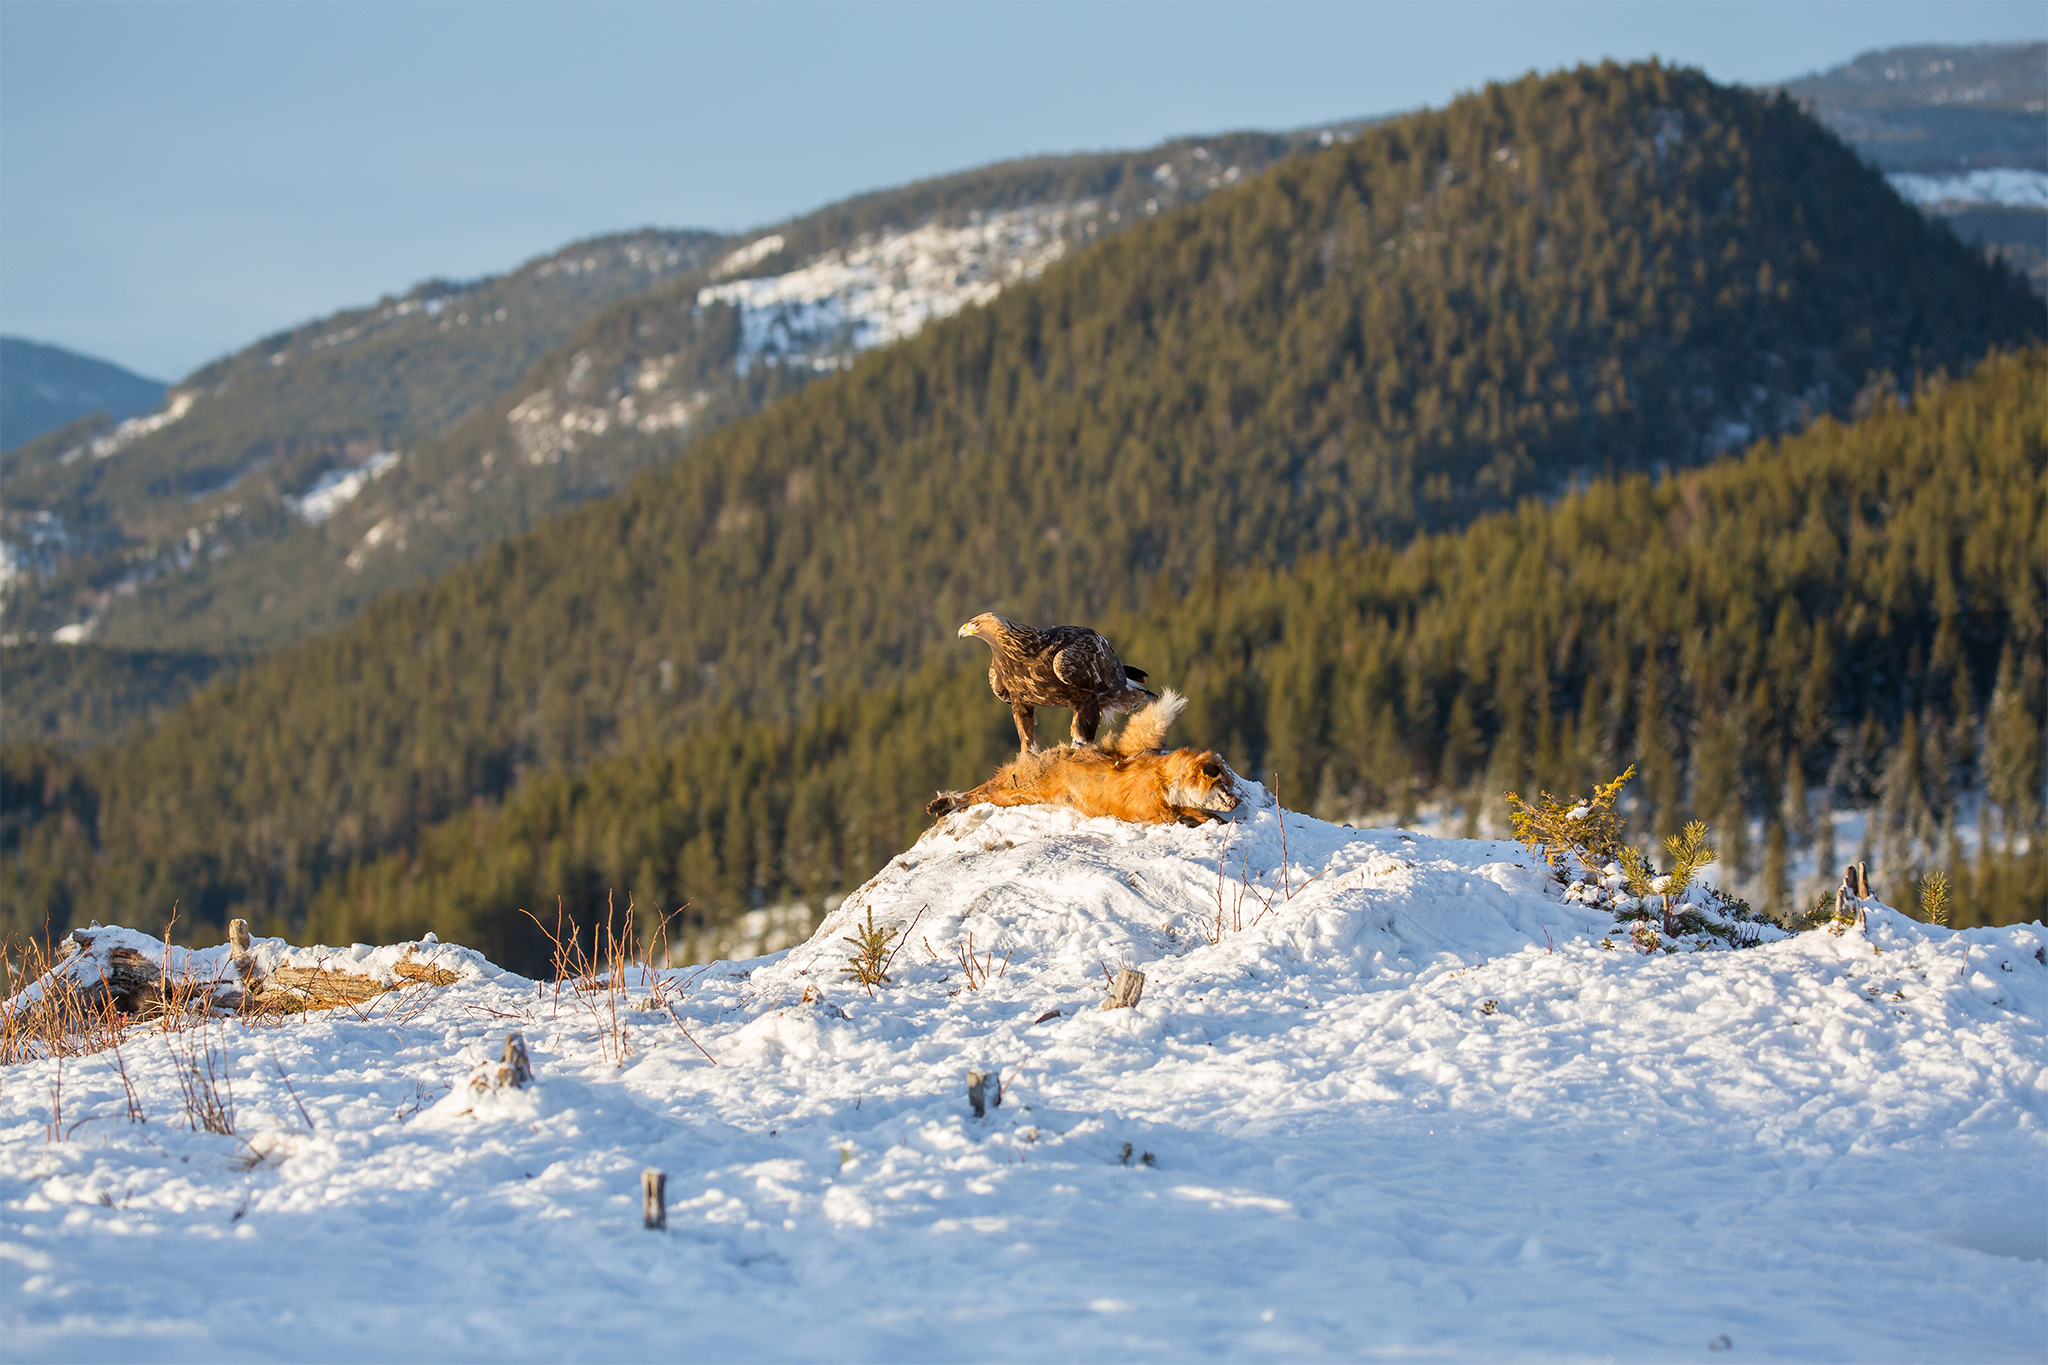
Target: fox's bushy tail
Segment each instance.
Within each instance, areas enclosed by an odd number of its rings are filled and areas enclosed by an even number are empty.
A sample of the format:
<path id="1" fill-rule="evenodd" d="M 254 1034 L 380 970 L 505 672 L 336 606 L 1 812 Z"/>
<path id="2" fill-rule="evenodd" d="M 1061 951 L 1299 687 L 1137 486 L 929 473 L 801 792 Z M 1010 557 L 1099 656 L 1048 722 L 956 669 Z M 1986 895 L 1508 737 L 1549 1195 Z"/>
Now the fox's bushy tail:
<path id="1" fill-rule="evenodd" d="M 1164 749 L 1167 732 L 1187 705 L 1187 698 L 1169 688 L 1163 689 L 1159 698 L 1132 715 L 1120 732 L 1105 746 L 1121 756 L 1131 756 L 1145 752 Z"/>

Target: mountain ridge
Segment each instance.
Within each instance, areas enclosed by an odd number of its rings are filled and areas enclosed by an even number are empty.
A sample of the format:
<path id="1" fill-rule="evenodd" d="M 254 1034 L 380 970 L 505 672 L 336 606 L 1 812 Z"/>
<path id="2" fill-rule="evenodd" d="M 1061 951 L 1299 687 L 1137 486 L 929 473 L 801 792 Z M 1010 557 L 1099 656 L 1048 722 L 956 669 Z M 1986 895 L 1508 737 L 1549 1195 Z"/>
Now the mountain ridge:
<path id="1" fill-rule="evenodd" d="M 79 455 L 46 441 L 8 456 L 16 498 L 59 520 L 80 548 L 72 563 L 9 603 L 11 633 L 47 637 L 62 626 L 116 645 L 246 651 L 331 627 L 383 591 L 433 578 L 504 536 L 617 488 L 650 458 L 633 450 L 612 450 L 591 467 L 518 459 L 492 473 L 452 468 L 437 447 L 460 442 L 476 414 L 532 393 L 534 365 L 521 365 L 454 404 L 440 403 L 441 420 L 421 426 L 353 429 L 320 443 L 298 432 L 280 459 L 204 463 L 196 473 L 176 465 L 195 445 L 193 427 L 134 433 L 120 447 L 146 480 L 172 491 L 134 514 L 110 513 L 79 494 L 55 495 L 64 477 L 50 468 Z M 694 252 L 649 287 L 629 290 L 580 318 L 539 366 L 566 371 L 583 348 L 576 335 L 635 325 L 670 294 L 693 299 L 701 288 L 792 268 L 888 233 L 1025 209 L 1051 195 L 1088 209 L 1072 228 L 1079 240 L 1190 201 L 1271 160 L 1361 123 L 1278 134 L 1248 133 L 1183 139 L 1136 151 L 1029 158 L 923 180 L 832 204 L 784 224 L 742 235 L 690 234 Z M 437 318 L 442 333 L 465 314 L 444 283 L 428 282 L 403 297 L 283 332 L 199 371 L 181 392 L 196 395 L 302 362 L 337 337 L 353 343 L 400 311 Z M 689 353 L 680 370 L 700 387 L 666 400 L 669 429 L 691 434 L 753 411 L 806 376 L 793 371 L 777 380 L 728 372 L 733 348 L 718 328 L 671 316 L 662 324 Z M 321 476 L 345 475 L 386 452 L 401 456 L 393 476 L 326 526 L 304 527 L 291 507 Z M 537 277 L 589 267 L 607 242 L 631 255 L 635 239 L 604 238 L 562 249 L 520 269 Z M 303 614 L 277 600 L 277 586 L 292 582 L 325 595 Z M 719 270 L 733 248 L 774 237 L 782 241 L 736 270 Z"/>
<path id="2" fill-rule="evenodd" d="M 585 501 L 617 492 L 638 468 L 674 457 L 691 436 L 752 411 L 808 376 L 788 371 L 766 386 L 718 373 L 716 328 L 668 359 L 697 381 L 659 394 L 665 421 L 687 438 L 649 445 L 606 435 L 650 371 L 613 376 L 609 401 L 570 400 L 536 375 L 565 376 L 584 347 L 574 339 L 517 378 L 496 380 L 497 395 L 553 392 L 517 415 L 529 435 L 541 435 L 570 467 L 523 471 L 529 487 L 505 487 L 523 463 L 462 472 L 497 437 L 459 418 L 411 441 L 383 428 L 303 441 L 252 464 L 213 461 L 196 476 L 174 475 L 166 486 L 186 489 L 151 517 L 78 515 L 18 476 L 9 483 L 43 521 L 8 527 L 24 590 L 11 593 L 8 639 L 65 638 L 148 648 L 256 651 L 339 624 L 384 590 L 429 580 L 501 538 Z M 1048 207 L 1075 216 L 1075 242 L 1229 184 L 1234 177 L 1314 144 L 1350 136 L 1383 120 L 1353 120 L 1280 134 L 1242 133 L 1182 138 L 1140 151 L 1027 157 L 855 196 L 783 223 L 717 239 L 716 253 L 752 252 L 743 265 L 693 259 L 702 283 L 736 298 L 841 258 L 860 243 L 917 227 Z M 1853 142 L 1856 134 L 1840 117 L 1865 105 L 1924 112 L 1999 113 L 2037 121 L 2040 44 L 1880 51 L 1782 86 Z M 2048 286 L 2048 212 L 1935 198 L 1924 206 Z M 282 332 L 194 375 L 214 380 L 298 354 L 361 326 L 363 309 Z M 479 285 L 428 281 L 397 302 L 431 306 Z M 743 307 L 737 367 L 744 370 L 756 322 L 777 336 L 782 324 Z M 586 251 L 574 243 L 537 263 L 575 268 Z M 297 513 L 306 495 L 326 481 L 317 524 Z M 828 343 L 814 367 L 843 363 L 857 348 Z M 642 317 L 661 309 L 658 286 L 631 305 Z M 810 305 L 829 333 L 839 300 Z M 142 456 L 178 433 L 145 433 Z M 648 427 L 656 415 L 641 404 L 628 423 Z M 1949 69 L 1939 80 L 1920 69 L 1924 58 Z"/>
<path id="3" fill-rule="evenodd" d="M 1917 45 L 1866 52 L 1846 63 L 1774 87 L 1786 91 L 1926 209 L 1947 219 L 1962 237 L 1996 253 L 2030 278 L 2036 290 L 2048 295 L 2048 42 L 1967 45 Z M 2018 181 L 2002 195 L 1984 181 L 2002 168 L 2019 172 Z"/>

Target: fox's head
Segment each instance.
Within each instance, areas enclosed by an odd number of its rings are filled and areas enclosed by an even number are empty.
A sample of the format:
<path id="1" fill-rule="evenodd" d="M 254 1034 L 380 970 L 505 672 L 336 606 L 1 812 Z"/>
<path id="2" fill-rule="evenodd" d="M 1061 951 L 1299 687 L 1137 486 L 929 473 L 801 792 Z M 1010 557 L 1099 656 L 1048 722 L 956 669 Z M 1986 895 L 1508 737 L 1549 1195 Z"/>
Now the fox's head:
<path id="1" fill-rule="evenodd" d="M 1237 779 L 1227 765 L 1216 752 L 1180 749 L 1162 756 L 1167 776 L 1166 799 L 1172 804 L 1215 812 L 1227 812 L 1235 810 L 1241 798 Z"/>

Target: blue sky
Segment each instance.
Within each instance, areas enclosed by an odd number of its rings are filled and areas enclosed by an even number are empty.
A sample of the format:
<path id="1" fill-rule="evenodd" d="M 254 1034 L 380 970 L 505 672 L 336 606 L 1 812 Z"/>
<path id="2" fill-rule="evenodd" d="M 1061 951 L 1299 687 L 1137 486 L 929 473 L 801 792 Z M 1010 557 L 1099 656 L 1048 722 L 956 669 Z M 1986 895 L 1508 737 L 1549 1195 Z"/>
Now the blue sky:
<path id="1" fill-rule="evenodd" d="M 1142 145 L 1182 133 L 1296 125 L 1438 103 L 1490 80 L 1582 61 L 1662 55 L 1731 82 L 1782 80 L 1893 44 L 2048 38 L 2048 5 L 1960 0 L 1807 3 L 1061 4 L 44 4 L 0 3 L 0 330 L 59 343 L 171 380 L 272 330 L 435 277 L 493 273 L 581 236 L 647 224 L 747 228 L 871 188 L 1031 152 Z"/>

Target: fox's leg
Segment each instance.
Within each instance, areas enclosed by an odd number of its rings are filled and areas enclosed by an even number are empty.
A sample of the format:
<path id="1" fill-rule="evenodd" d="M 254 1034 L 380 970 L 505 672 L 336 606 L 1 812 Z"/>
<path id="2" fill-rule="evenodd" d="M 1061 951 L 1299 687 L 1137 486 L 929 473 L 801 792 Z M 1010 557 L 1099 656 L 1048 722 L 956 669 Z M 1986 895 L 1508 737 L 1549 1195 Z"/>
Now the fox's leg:
<path id="1" fill-rule="evenodd" d="M 998 806 L 1011 806 L 1037 804 L 1046 799 L 1034 789 L 1017 790 L 1013 782 L 1005 783 L 1000 775 L 966 792 L 940 792 L 927 807 L 928 815 L 941 815 L 964 809 L 975 804 L 990 804 Z"/>

